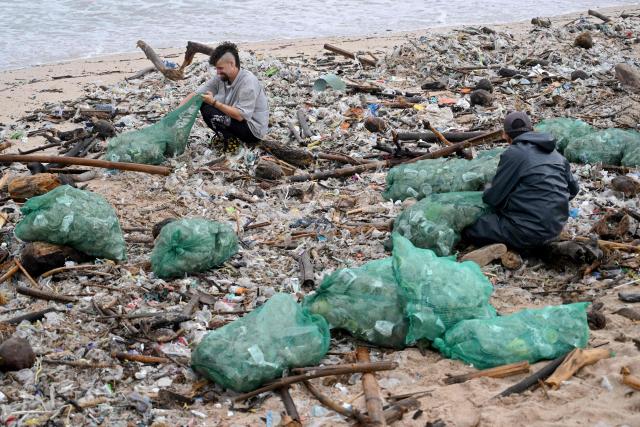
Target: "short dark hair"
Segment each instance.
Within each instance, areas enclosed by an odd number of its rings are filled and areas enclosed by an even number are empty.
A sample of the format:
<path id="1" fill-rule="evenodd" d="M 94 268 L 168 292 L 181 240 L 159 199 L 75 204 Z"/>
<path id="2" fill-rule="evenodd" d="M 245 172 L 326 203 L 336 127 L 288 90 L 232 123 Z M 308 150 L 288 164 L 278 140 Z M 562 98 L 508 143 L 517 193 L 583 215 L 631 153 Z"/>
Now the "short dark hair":
<path id="1" fill-rule="evenodd" d="M 210 64 L 215 66 L 217 62 L 221 59 L 221 57 L 227 53 L 231 53 L 235 59 L 236 66 L 240 69 L 240 60 L 237 45 L 231 42 L 226 41 L 216 47 L 210 57 L 209 62 Z"/>

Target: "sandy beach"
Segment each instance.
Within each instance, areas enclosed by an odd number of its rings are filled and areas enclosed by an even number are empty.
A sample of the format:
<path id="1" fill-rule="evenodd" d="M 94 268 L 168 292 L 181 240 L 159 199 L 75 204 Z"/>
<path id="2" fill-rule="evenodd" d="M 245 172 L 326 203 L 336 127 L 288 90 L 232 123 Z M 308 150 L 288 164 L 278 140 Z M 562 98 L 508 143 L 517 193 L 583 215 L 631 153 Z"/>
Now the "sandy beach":
<path id="1" fill-rule="evenodd" d="M 184 154 L 165 162 L 173 170 L 169 177 L 132 173 L 102 173 L 82 186 L 105 197 L 114 206 L 126 235 L 129 260 L 122 265 L 105 268 L 102 279 L 85 272 L 43 282 L 48 289 L 82 298 L 74 307 L 34 300 L 15 294 L 8 281 L 0 289 L 13 297 L 0 310 L 0 316 L 7 317 L 56 305 L 61 311 L 20 329 L 32 342 L 40 361 L 34 368 L 0 376 L 0 421 L 9 426 L 44 425 L 50 418 L 61 425 L 243 426 L 276 425 L 285 409 L 277 395 L 232 406 L 225 394 L 184 366 L 172 363 L 157 365 L 114 362 L 110 351 L 152 352 L 157 347 L 178 358 L 208 326 L 220 327 L 231 319 L 206 306 L 195 311 L 180 337 L 162 344 L 147 337 L 130 338 L 123 329 L 121 319 L 96 319 L 94 300 L 122 314 L 155 310 L 181 311 L 188 304 L 184 297 L 194 287 L 220 296 L 231 283 L 249 288 L 243 307 L 249 308 L 255 299 L 264 299 L 263 288 L 304 296 L 296 278 L 300 249 L 313 253 L 318 284 L 324 272 L 386 256 L 383 244 L 389 230 L 372 226 L 395 218 L 404 206 L 382 199 L 386 170 L 375 170 L 342 180 L 335 179 L 298 187 L 286 182 L 255 182 L 251 174 L 258 160 L 269 156 L 253 148 L 211 163 L 220 154 L 207 144 L 210 134 L 199 118 L 191 134 L 192 144 Z M 396 361 L 400 368 L 375 374 L 385 400 L 390 396 L 419 392 L 420 411 L 410 410 L 396 426 L 575 426 L 616 427 L 640 425 L 640 393 L 621 383 L 620 369 L 625 366 L 640 376 L 640 330 L 637 322 L 615 313 L 625 305 L 618 299 L 618 290 L 637 292 L 638 253 L 616 253 L 608 261 L 616 276 L 603 272 L 582 275 L 586 266 L 556 270 L 533 259 L 514 272 L 497 263 L 482 268 L 494 287 L 491 302 L 502 316 L 523 309 L 580 301 L 603 302 L 606 327 L 590 331 L 589 347 L 608 348 L 616 356 L 586 367 L 555 390 L 545 387 L 503 398 L 495 396 L 528 375 L 524 374 L 506 378 L 479 378 L 459 384 L 444 385 L 445 377 L 475 370 L 459 361 L 446 359 L 434 350 L 371 348 L 372 359 Z M 38 130 L 41 123 L 20 120 L 46 104 L 74 100 L 93 92 L 128 94 L 127 105 L 141 109 L 148 101 L 150 113 L 124 128 L 142 127 L 170 109 L 157 98 L 176 103 L 197 84 L 197 78 L 173 83 L 154 73 L 132 83 L 123 80 L 151 64 L 140 51 L 0 72 L 0 129 L 25 131 Z M 634 127 L 639 113 L 637 95 L 618 90 L 610 68 L 600 73 L 597 85 L 576 88 L 576 94 L 555 101 L 550 92 L 572 82 L 559 76 L 548 91 L 548 106 L 537 103 L 542 96 L 524 90 L 497 94 L 495 106 L 453 113 L 448 98 L 465 96 L 460 89 L 438 92 L 421 91 L 418 78 L 385 75 L 384 86 L 444 99 L 447 116 L 436 113 L 429 119 L 442 120 L 446 129 L 495 130 L 508 107 L 529 106 L 537 120 L 564 112 L 592 118 L 593 125 Z M 166 282 L 150 276 L 148 262 L 153 241 L 148 229 L 165 218 L 197 215 L 232 223 L 249 245 L 242 248 L 238 263 L 198 276 Z M 294 145 L 286 125 L 299 102 L 315 112 L 312 123 L 318 134 L 315 150 L 361 157 L 375 154 L 374 144 L 391 140 L 381 137 L 374 143 L 362 127 L 363 113 L 356 94 L 344 99 L 330 94 L 310 94 L 309 85 L 270 80 L 268 89 L 274 93 L 271 137 Z M 310 83 L 321 72 L 316 60 L 327 56 L 323 46 L 327 42 L 354 52 L 369 52 L 388 61 L 389 70 L 401 69 L 404 63 L 436 69 L 439 64 L 413 61 L 420 48 L 403 57 L 419 39 L 445 35 L 464 46 L 466 36 L 452 27 L 365 36 L 273 41 L 240 45 L 241 50 L 253 52 L 252 65 L 272 59 L 293 70 L 292 61 L 309 60 L 301 78 Z M 584 191 L 570 205 L 580 212 L 568 221 L 566 232 L 573 236 L 588 234 L 605 209 L 639 209 L 638 197 L 621 198 L 607 189 L 615 173 L 576 163 L 572 166 Z M 352 425 L 346 419 L 320 405 L 300 384 L 290 389 L 304 426 Z M 314 380 L 314 384 L 334 401 L 365 410 L 360 375 Z M 571 50 L 572 39 L 562 40 L 562 46 L 545 33 L 534 38 L 530 21 L 491 26 L 504 40 L 526 43 L 522 51 L 543 54 L 533 41 Z M 19 249 L 12 228 L 20 219 L 19 204 L 7 199 L 8 224 L 3 231 L 10 252 L 17 256 Z M 418 127 L 422 107 L 409 107 L 406 116 L 390 105 L 385 117 L 398 125 Z M 339 336 L 332 345 L 331 363 L 348 363 L 353 340 Z M 90 369 L 42 362 L 42 358 L 83 360 L 114 365 L 103 369 Z M 327 233 L 318 228 L 307 235 L 293 233 L 290 223 L 304 220 L 312 224 L 333 224 Z M 4 154 L 41 145 L 46 139 L 36 134 L 17 141 Z M 562 28 L 585 16 L 587 11 L 551 18 L 553 28 Z M 354 64 L 338 64 L 349 79 L 373 80 Z M 609 39 L 598 31 L 592 61 L 608 53 Z M 181 63 L 184 47 L 157 50 L 162 57 Z M 607 16 L 618 17 L 623 11 L 640 16 L 640 7 L 600 9 Z M 172 392 L 195 397 L 186 403 L 161 396 L 160 390 L 171 388 Z M 80 412 L 60 396 L 82 402 L 101 401 Z M 624 56 L 638 60 L 639 43 L 627 43 Z M 14 164 L 3 173 L 27 176 L 26 166 Z M 83 125 L 67 120 L 53 125 L 64 131 Z M 313 166 L 322 170 L 341 166 L 315 161 Z M 147 397 L 149 408 L 135 404 L 138 395 Z M 204 79 L 204 66 L 196 65 L 193 70 Z M 625 103 L 631 104 L 622 115 L 614 110 Z M 592 95 L 608 89 L 606 101 Z M 301 194 L 309 191 L 314 197 L 292 195 L 294 187 Z M 545 365 L 545 361 L 532 365 L 532 373 Z M 268 225 L 250 230 L 248 223 Z M 207 58 L 199 54 L 194 62 L 206 62 Z M 459 79 L 474 80 L 465 71 Z M 105 284 L 122 290 L 104 290 Z"/>

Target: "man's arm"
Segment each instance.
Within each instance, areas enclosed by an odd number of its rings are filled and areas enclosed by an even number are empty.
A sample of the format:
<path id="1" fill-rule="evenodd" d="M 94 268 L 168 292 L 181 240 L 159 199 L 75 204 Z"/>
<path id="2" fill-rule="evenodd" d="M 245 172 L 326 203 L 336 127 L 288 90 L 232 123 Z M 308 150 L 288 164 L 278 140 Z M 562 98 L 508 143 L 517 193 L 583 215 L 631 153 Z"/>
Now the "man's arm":
<path id="1" fill-rule="evenodd" d="M 578 194 L 579 190 L 579 185 L 577 181 L 571 172 L 571 170 L 569 162 L 567 160 L 566 165 L 566 177 L 568 185 L 569 195 L 570 195 L 569 199 L 571 200 Z"/>
<path id="2" fill-rule="evenodd" d="M 506 201 L 509 195 L 518 182 L 524 160 L 513 150 L 509 149 L 502 154 L 495 176 L 492 181 L 491 187 L 485 190 L 483 194 L 483 201 L 492 207 L 497 209 L 501 209 Z"/>

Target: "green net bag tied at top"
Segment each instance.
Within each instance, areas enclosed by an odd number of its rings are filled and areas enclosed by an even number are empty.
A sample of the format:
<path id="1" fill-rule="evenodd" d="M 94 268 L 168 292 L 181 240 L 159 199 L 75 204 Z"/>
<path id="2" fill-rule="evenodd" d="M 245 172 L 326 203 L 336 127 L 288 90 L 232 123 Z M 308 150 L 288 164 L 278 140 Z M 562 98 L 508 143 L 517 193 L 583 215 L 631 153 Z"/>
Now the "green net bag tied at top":
<path id="1" fill-rule="evenodd" d="M 572 141 L 577 140 L 593 133 L 596 131 L 592 126 L 582 120 L 569 118 L 554 118 L 552 119 L 547 119 L 540 122 L 535 126 L 535 131 L 549 133 L 553 135 L 556 141 L 556 149 L 561 153 L 563 153 L 568 144 Z"/>
<path id="2" fill-rule="evenodd" d="M 109 161 L 151 164 L 160 164 L 165 160 L 165 156 L 173 156 L 182 154 L 185 150 L 188 143 L 188 138 L 202 103 L 202 96 L 197 94 L 186 103 L 163 117 L 159 122 L 141 129 L 124 133 L 109 140 L 105 159 Z"/>
<path id="3" fill-rule="evenodd" d="M 151 256 L 152 271 L 160 278 L 180 277 L 185 274 L 206 271 L 223 263 L 238 251 L 238 239 L 231 227 L 225 224 L 201 218 L 191 218 L 170 222 L 162 228 L 156 240 Z"/>
<path id="4" fill-rule="evenodd" d="M 77 250 L 92 256 L 119 261 L 126 260 L 126 246 L 118 218 L 114 209 L 103 197 L 98 194 L 64 185 L 60 186 L 45 194 L 29 199 L 20 210 L 25 217 L 15 226 L 15 236 L 24 241 L 40 241 L 72 247 Z"/>
<path id="5" fill-rule="evenodd" d="M 434 340 L 434 345 L 445 357 L 461 360 L 479 369 L 483 369 L 523 361 L 536 362 L 543 359 L 554 359 L 576 348 L 586 348 L 589 336 L 586 309 L 589 303 L 577 303 L 565 305 L 545 307 L 541 309 L 527 309 L 510 315 L 497 317 L 490 319 L 478 319 L 462 321 L 446 332 L 445 337 Z"/>
<path id="6" fill-rule="evenodd" d="M 399 300 L 398 289 L 393 273 L 391 257 L 383 259 L 371 261 L 358 268 L 350 268 L 340 269 L 325 277 L 315 293 L 305 298 L 304 305 L 311 312 L 323 316 L 329 323 L 331 327 L 345 330 L 358 338 L 379 346 L 404 349 L 408 322 L 404 316 L 403 308 Z"/>
<path id="7" fill-rule="evenodd" d="M 406 338 L 406 344 L 412 344 L 419 340 L 425 339 L 431 341 L 442 335 L 447 330 L 464 319 L 487 319 L 495 316 L 495 311 L 489 303 L 493 288 L 476 263 L 470 261 L 459 263 L 452 258 L 437 257 L 432 251 L 414 247 L 409 240 L 397 234 L 393 234 L 393 270 L 400 290 L 401 300 L 404 305 L 405 314 L 409 321 L 409 328 Z"/>
<path id="8" fill-rule="evenodd" d="M 570 142 L 564 152 L 565 157 L 571 162 L 587 164 L 595 164 L 620 165 L 626 151 L 634 148 L 640 146 L 640 133 L 634 131 L 612 128 L 593 133 L 576 140 Z"/>
<path id="9" fill-rule="evenodd" d="M 330 336 L 328 324 L 321 316 L 310 313 L 297 304 L 292 296 L 287 294 L 276 294 L 263 305 L 245 316 L 207 334 L 192 354 L 191 361 L 192 368 L 222 386 L 238 392 L 245 392 L 253 390 L 266 382 L 280 377 L 286 369 L 317 365 L 329 350 Z"/>
<path id="10" fill-rule="evenodd" d="M 412 197 L 419 200 L 433 193 L 439 193 L 483 190 L 485 185 L 491 181 L 495 175 L 503 148 L 481 151 L 476 158 L 472 160 L 456 158 L 441 158 L 424 160 L 408 164 L 396 166 L 389 171 L 386 178 L 386 189 L 382 196 L 389 200 L 402 200 Z"/>
<path id="11" fill-rule="evenodd" d="M 482 192 L 453 192 L 451 193 L 433 194 L 419 201 L 404 211 L 395 219 L 393 231 L 398 233 L 409 239 L 417 247 L 433 250 L 439 256 L 445 256 L 450 254 L 454 245 L 460 240 L 460 233 L 467 226 L 472 224 L 481 216 L 490 212 L 490 208 L 482 200 Z"/>

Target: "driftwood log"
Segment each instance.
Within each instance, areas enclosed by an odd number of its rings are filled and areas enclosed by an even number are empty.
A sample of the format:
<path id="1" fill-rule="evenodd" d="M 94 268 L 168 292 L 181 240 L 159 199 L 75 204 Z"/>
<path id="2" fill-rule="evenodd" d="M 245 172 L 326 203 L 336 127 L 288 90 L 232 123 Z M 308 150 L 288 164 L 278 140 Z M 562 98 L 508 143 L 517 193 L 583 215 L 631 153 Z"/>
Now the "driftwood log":
<path id="1" fill-rule="evenodd" d="M 35 175 L 21 176 L 15 177 L 9 182 L 8 187 L 9 196 L 16 202 L 23 202 L 32 197 L 44 194 L 63 184 L 59 176 L 49 173 L 40 173 Z"/>
<path id="2" fill-rule="evenodd" d="M 567 356 L 563 362 L 549 378 L 544 383 L 555 389 L 559 388 L 560 384 L 570 378 L 583 367 L 596 363 L 597 361 L 611 357 L 611 352 L 607 349 L 596 348 L 594 349 L 575 349 Z"/>
<path id="3" fill-rule="evenodd" d="M 64 266 L 67 261 L 72 261 L 78 263 L 86 262 L 93 258 L 70 247 L 57 245 L 43 242 L 31 242 L 26 244 L 21 253 L 20 259 L 22 264 L 25 268 L 32 276 L 37 277 L 43 273 L 56 268 Z"/>
<path id="4" fill-rule="evenodd" d="M 0 155 L 0 163 L 15 163 L 13 162 L 26 163 L 38 162 L 45 163 L 53 163 L 73 165 L 89 166 L 110 169 L 114 169 L 147 173 L 151 174 L 170 175 L 171 169 L 166 167 L 134 163 L 112 162 L 103 160 L 72 157 L 67 157 L 40 155 Z"/>
<path id="5" fill-rule="evenodd" d="M 547 379 L 562 363 L 568 355 L 568 353 L 555 359 L 533 374 L 524 379 L 518 383 L 508 388 L 495 397 L 505 397 L 517 393 L 521 393 Z"/>
<path id="6" fill-rule="evenodd" d="M 187 66 L 191 64 L 196 53 L 202 53 L 210 56 L 213 52 L 215 48 L 199 43 L 190 41 L 188 42 L 183 62 L 179 68 L 168 68 L 154 50 L 147 43 L 142 40 L 138 40 L 137 45 L 145 54 L 148 59 L 153 63 L 154 67 L 164 75 L 168 79 L 176 81 L 184 79 L 185 75 L 184 71 Z M 146 68 L 144 73 L 139 73 L 140 76 L 146 74 Z"/>
<path id="7" fill-rule="evenodd" d="M 300 168 L 304 168 L 312 165 L 314 161 L 314 157 L 309 151 L 288 147 L 281 144 L 280 143 L 270 139 L 265 139 L 259 142 L 260 146 L 275 157 L 290 164 Z"/>
<path id="8" fill-rule="evenodd" d="M 376 66 L 376 61 L 368 58 L 357 56 L 353 53 L 338 47 L 329 44 L 325 44 L 324 47 L 325 49 L 348 58 L 360 61 L 364 65 Z"/>

